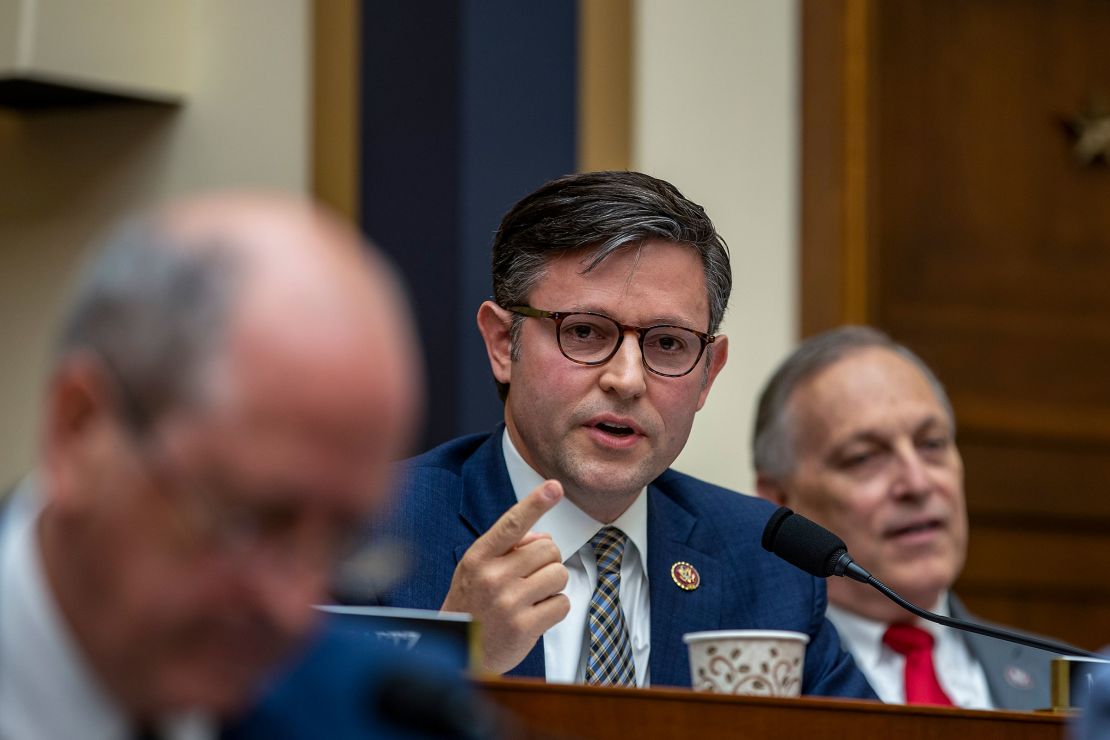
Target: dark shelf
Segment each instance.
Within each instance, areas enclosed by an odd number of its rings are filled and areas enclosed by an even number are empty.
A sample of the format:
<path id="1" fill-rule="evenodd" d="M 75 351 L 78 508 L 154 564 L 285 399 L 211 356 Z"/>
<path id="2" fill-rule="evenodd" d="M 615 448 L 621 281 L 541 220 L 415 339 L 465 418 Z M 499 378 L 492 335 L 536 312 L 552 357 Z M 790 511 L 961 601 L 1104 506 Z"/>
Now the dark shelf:
<path id="1" fill-rule="evenodd" d="M 108 104 L 143 104 L 162 107 L 176 107 L 179 103 L 170 99 L 156 100 L 147 97 L 102 91 L 56 83 L 24 78 L 0 79 L 0 107 L 21 110 L 38 110 L 62 107 L 75 107 L 96 106 Z"/>

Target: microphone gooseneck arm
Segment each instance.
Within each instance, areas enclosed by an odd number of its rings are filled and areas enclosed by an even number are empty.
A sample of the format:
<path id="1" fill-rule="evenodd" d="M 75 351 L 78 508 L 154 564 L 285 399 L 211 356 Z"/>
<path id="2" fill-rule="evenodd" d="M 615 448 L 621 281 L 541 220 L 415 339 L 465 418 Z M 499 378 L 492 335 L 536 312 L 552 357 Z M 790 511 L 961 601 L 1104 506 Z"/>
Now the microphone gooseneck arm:
<path id="1" fill-rule="evenodd" d="M 763 532 L 762 547 L 795 566 L 817 577 L 841 576 L 869 585 L 906 610 L 926 620 L 946 626 L 1058 654 L 1104 660 L 1099 654 L 1061 643 L 933 613 L 913 605 L 877 579 L 851 558 L 842 539 L 825 528 L 785 507 L 781 507 L 772 514 Z"/>
<path id="2" fill-rule="evenodd" d="M 904 609 L 926 620 L 949 627 L 1015 643 L 1050 652 L 1073 656 L 1104 659 L 1104 656 L 1062 643 L 1003 630 L 986 625 L 937 614 L 918 607 L 905 599 L 853 561 L 846 550 L 837 561 L 833 575 L 844 576 L 871 586 Z"/>

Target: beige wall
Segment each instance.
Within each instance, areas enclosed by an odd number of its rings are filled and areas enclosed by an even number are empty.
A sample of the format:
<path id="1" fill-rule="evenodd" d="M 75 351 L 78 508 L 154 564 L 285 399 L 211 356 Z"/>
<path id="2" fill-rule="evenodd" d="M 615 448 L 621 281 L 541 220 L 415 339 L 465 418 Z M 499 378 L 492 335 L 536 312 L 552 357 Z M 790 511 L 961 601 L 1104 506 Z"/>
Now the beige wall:
<path id="1" fill-rule="evenodd" d="M 300 190 L 308 187 L 309 0 L 192 0 L 190 80 L 192 92 L 181 110 L 96 109 L 29 114 L 0 113 L 0 485 L 20 474 L 31 463 L 45 353 L 58 306 L 81 248 L 121 213 L 171 195 L 206 187 L 257 184 Z M 796 108 L 797 0 L 636 0 L 633 6 L 633 166 L 669 179 L 706 207 L 732 247 L 735 287 L 724 329 L 731 341 L 730 360 L 696 423 L 690 444 L 677 463 L 678 468 L 731 487 L 750 490 L 748 449 L 753 400 L 767 373 L 793 343 L 796 322 L 797 112 Z"/>
<path id="2" fill-rule="evenodd" d="M 187 73 L 191 91 L 184 106 L 176 110 L 124 107 L 57 110 L 30 114 L 0 111 L 0 487 L 16 478 L 32 463 L 45 358 L 58 309 L 83 247 L 123 213 L 173 195 L 205 188 L 254 185 L 300 191 L 307 189 L 309 154 L 309 0 L 194 0 L 187 29 L 192 44 Z"/>
<path id="3" fill-rule="evenodd" d="M 797 97 L 798 43 L 797 0 L 639 0 L 634 8 L 633 121 L 633 166 L 673 182 L 689 197 L 704 205 L 731 247 L 734 287 L 723 330 L 730 338 L 730 358 L 699 415 L 690 441 L 675 467 L 727 487 L 751 492 L 749 440 L 755 397 L 770 370 L 790 348 L 795 338 L 797 296 L 798 122 Z"/>

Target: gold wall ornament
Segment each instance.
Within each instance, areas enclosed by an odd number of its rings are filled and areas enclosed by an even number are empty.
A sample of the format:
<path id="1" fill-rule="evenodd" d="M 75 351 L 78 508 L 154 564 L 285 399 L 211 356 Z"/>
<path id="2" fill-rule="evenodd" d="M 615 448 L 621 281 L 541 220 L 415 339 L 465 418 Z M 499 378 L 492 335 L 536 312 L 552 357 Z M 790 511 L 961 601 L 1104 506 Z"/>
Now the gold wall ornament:
<path id="1" fill-rule="evenodd" d="M 1092 95 L 1086 109 L 1082 112 L 1065 121 L 1065 126 L 1073 139 L 1072 152 L 1077 162 L 1084 166 L 1103 165 L 1110 164 L 1110 108 L 1103 97 Z"/>

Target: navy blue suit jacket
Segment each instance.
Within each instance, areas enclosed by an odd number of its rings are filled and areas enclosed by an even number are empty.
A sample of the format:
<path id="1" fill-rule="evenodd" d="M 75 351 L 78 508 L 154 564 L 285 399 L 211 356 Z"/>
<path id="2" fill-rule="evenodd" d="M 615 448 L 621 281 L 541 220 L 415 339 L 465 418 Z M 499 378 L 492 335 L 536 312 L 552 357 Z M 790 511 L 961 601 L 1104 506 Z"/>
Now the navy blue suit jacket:
<path id="1" fill-rule="evenodd" d="M 841 645 L 834 627 L 825 619 L 826 597 L 825 584 L 764 551 L 759 544 L 762 530 L 774 507 L 764 501 L 732 492 L 669 469 L 648 487 L 648 564 L 651 618 L 650 674 L 652 685 L 691 686 L 687 648 L 681 638 L 687 632 L 724 629 L 770 629 L 798 631 L 810 635 L 802 689 L 805 694 L 874 698 L 874 693 Z M 385 533 L 412 544 L 414 568 L 409 577 L 378 599 L 382 605 L 438 609 L 448 592 L 456 564 L 471 544 L 516 502 L 501 447 L 503 425 L 492 433 L 459 438 L 406 462 L 401 473 L 399 503 L 391 519 L 384 527 Z M 702 578 L 698 589 L 686 592 L 675 585 L 670 574 L 672 565 L 680 560 L 694 565 Z M 542 641 L 507 675 L 545 677 L 545 667 Z"/>
<path id="2" fill-rule="evenodd" d="M 334 740 L 350 740 L 474 736 L 475 726 L 458 727 L 459 723 L 481 716 L 485 706 L 462 679 L 457 669 L 426 655 L 416 656 L 348 630 L 326 629 L 286 666 L 275 672 L 274 679 L 265 686 L 257 703 L 242 717 L 221 731 L 221 740 L 295 740 L 324 737 Z M 458 714 L 459 705 L 470 708 L 467 713 Z"/>

